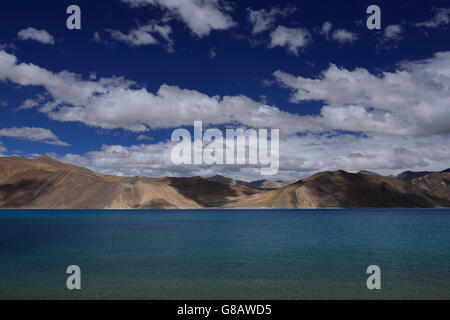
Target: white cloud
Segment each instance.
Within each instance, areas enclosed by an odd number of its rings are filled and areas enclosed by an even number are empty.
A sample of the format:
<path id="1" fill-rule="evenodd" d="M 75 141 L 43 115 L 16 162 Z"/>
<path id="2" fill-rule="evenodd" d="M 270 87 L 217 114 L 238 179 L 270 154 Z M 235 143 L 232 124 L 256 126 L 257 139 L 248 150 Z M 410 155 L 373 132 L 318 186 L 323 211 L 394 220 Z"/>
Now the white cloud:
<path id="1" fill-rule="evenodd" d="M 143 135 L 139 135 L 137 138 L 138 141 L 145 141 L 145 140 L 149 141 L 153 141 L 154 139 L 154 138 L 149 136 Z"/>
<path id="2" fill-rule="evenodd" d="M 338 29 L 337 29 L 332 32 L 333 26 L 330 22 L 326 21 L 322 26 L 320 32 L 320 34 L 324 35 L 328 41 L 330 38 L 330 33 L 331 35 L 331 40 L 338 42 L 342 44 L 355 42 L 358 38 L 357 34 L 348 30 L 342 28 Z"/>
<path id="3" fill-rule="evenodd" d="M 0 43 L 0 50 L 9 50 L 13 51 L 18 49 L 17 48 L 14 43 L 6 44 L 4 44 Z"/>
<path id="4" fill-rule="evenodd" d="M 32 141 L 42 142 L 47 144 L 61 146 L 71 146 L 66 143 L 61 141 L 53 132 L 48 129 L 40 128 L 23 127 L 21 128 L 14 127 L 12 128 L 8 128 L 0 129 L 0 137 L 4 137 L 22 139 Z"/>
<path id="5" fill-rule="evenodd" d="M 0 100 L 0 107 L 4 107 L 8 106 L 8 103 L 6 101 L 2 100 Z"/>
<path id="6" fill-rule="evenodd" d="M 127 33 L 124 33 L 120 31 L 108 29 L 107 32 L 109 32 L 112 39 L 123 42 L 131 46 L 137 46 L 152 45 L 161 44 L 162 40 L 166 45 L 168 51 L 173 51 L 173 42 L 170 36 L 172 31 L 171 27 L 167 25 L 163 26 L 154 23 L 150 23 L 131 30 Z M 95 38 L 97 41 L 101 38 L 97 32 Z"/>
<path id="7" fill-rule="evenodd" d="M 450 23 L 450 8 L 441 8 L 437 9 L 434 9 L 435 13 L 434 17 L 430 20 L 421 23 L 417 23 L 416 26 L 420 27 L 437 28 L 443 26 L 444 26 Z"/>
<path id="8" fill-rule="evenodd" d="M 282 85 L 292 90 L 291 101 L 295 103 L 313 100 L 323 101 L 327 104 L 321 109 L 321 117 L 316 119 L 326 128 L 363 132 L 386 133 L 394 135 L 419 135 L 450 134 L 450 120 L 448 116 L 450 103 L 450 52 L 442 52 L 427 60 L 404 63 L 400 64 L 396 72 L 384 72 L 379 75 L 371 74 L 367 69 L 359 68 L 352 71 L 332 65 L 316 79 L 305 78 L 301 76 L 296 77 L 285 72 L 277 71 L 274 75 Z"/>
<path id="9" fill-rule="evenodd" d="M 403 37 L 404 30 L 403 29 L 400 25 L 396 24 L 398 25 L 391 25 L 385 28 L 384 31 L 384 39 L 387 40 L 391 40 L 398 41 L 402 39 Z"/>
<path id="10" fill-rule="evenodd" d="M 358 38 L 358 36 L 353 32 L 349 31 L 345 29 L 337 29 L 332 33 L 331 37 L 333 40 L 338 42 L 342 44 L 347 43 L 351 43 L 355 42 Z"/>
<path id="11" fill-rule="evenodd" d="M 298 137 L 290 137 L 280 143 L 280 170 L 294 175 L 296 170 L 305 171 L 308 175 L 317 171 L 342 169 L 353 172 L 364 170 L 370 170 L 385 174 L 392 174 L 407 170 L 422 169 L 441 170 L 447 167 L 450 157 L 449 136 L 414 137 L 394 136 L 382 134 L 370 134 L 363 136 L 329 133 L 331 134 L 309 134 Z"/>
<path id="12" fill-rule="evenodd" d="M 290 113 L 243 96 L 209 96 L 195 90 L 182 89 L 176 86 L 162 85 L 156 93 L 149 92 L 132 81 L 119 77 L 83 80 L 81 76 L 66 71 L 54 73 L 32 64 L 18 63 L 16 57 L 0 50 L 0 81 L 9 81 L 22 86 L 43 86 L 46 90 L 50 101 L 42 102 L 38 110 L 55 120 L 65 122 L 77 122 L 106 129 L 121 128 L 136 132 L 143 132 L 152 129 L 191 126 L 195 120 L 202 120 L 205 125 L 237 124 L 258 128 L 265 127 L 282 129 L 282 136 L 306 131 L 319 132 L 326 130 L 344 130 L 385 133 L 396 135 L 429 135 L 450 133 L 450 120 L 447 115 L 450 102 L 450 52 L 442 52 L 427 60 L 404 63 L 398 66 L 398 70 L 375 75 L 360 67 L 351 71 L 332 65 L 316 79 L 297 77 L 278 70 L 275 74 L 277 80 L 293 92 L 291 101 L 296 103 L 312 100 L 325 101 L 320 116 L 302 116 Z"/>
<path id="13" fill-rule="evenodd" d="M 106 129 L 121 128 L 141 133 L 152 128 L 175 128 L 192 125 L 195 120 L 202 120 L 205 126 L 233 124 L 237 126 L 281 128 L 280 173 L 275 179 L 290 179 L 329 169 L 345 169 L 351 171 L 363 169 L 389 173 L 406 169 L 442 169 L 448 166 L 450 154 L 449 149 L 450 119 L 447 114 L 450 103 L 450 52 L 439 53 L 429 59 L 399 64 L 396 71 L 373 74 L 362 68 L 349 70 L 332 65 L 317 78 L 307 78 L 277 71 L 274 76 L 284 86 L 292 91 L 291 101 L 295 103 L 314 100 L 325 102 L 319 115 L 302 116 L 286 112 L 244 96 L 209 96 L 195 90 L 188 90 L 163 84 L 156 93 L 149 92 L 132 81 L 119 77 L 108 78 L 94 77 L 85 80 L 79 75 L 66 71 L 55 73 L 32 64 L 18 63 L 16 57 L 0 50 L 0 81 L 10 81 L 21 86 L 42 86 L 48 94 L 38 110 L 59 121 L 76 121 Z M 259 179 L 259 170 L 243 166 L 219 167 L 171 166 L 168 159 L 171 143 L 161 143 L 133 146 L 104 146 L 101 150 L 83 155 L 68 155 L 63 159 L 107 173 L 130 175 L 160 176 L 165 175 L 213 175 L 217 173 L 238 178 Z M 34 132 L 26 135 L 58 143 L 59 139 L 49 134 L 44 135 Z M 26 134 L 19 134 L 20 128 L 16 129 L 15 136 L 24 138 Z M 342 134 L 341 130 L 360 133 L 354 135 Z M 310 132 L 296 137 L 297 132 Z"/>
<path id="14" fill-rule="evenodd" d="M 275 7 L 268 10 L 263 9 L 257 10 L 248 9 L 248 19 L 252 26 L 252 33 L 255 34 L 263 32 L 268 30 L 272 28 L 276 21 L 277 16 L 285 17 L 290 14 L 297 10 L 295 7 L 288 7 L 284 9 L 279 8 Z"/>
<path id="15" fill-rule="evenodd" d="M 0 156 L 4 156 L 2 154 L 2 152 L 6 152 L 7 150 L 3 145 L 3 144 L 0 140 Z"/>
<path id="16" fill-rule="evenodd" d="M 29 27 L 18 32 L 18 38 L 21 40 L 32 40 L 37 41 L 44 44 L 53 44 L 56 42 L 55 41 L 52 35 L 50 34 L 45 30 L 40 30 L 33 28 Z"/>
<path id="17" fill-rule="evenodd" d="M 79 122 L 92 126 L 108 129 L 121 128 L 136 132 L 144 132 L 150 129 L 169 128 L 184 126 L 192 126 L 195 120 L 202 120 L 205 125 L 216 125 L 233 123 L 256 128 L 264 127 L 277 128 L 283 127 L 284 134 L 292 134 L 301 130 L 312 130 L 317 128 L 315 123 L 308 117 L 302 117 L 282 111 L 277 108 L 251 99 L 245 96 L 209 96 L 195 90 L 182 89 L 176 86 L 162 85 L 156 93 L 149 92 L 144 88 L 140 88 L 135 82 L 119 77 L 84 80 L 80 75 L 65 71 L 54 73 L 33 64 L 18 63 L 16 57 L 0 50 L 0 81 L 9 81 L 22 86 L 42 86 L 47 92 L 49 102 L 42 102 L 38 110 L 48 115 L 51 119 L 63 122 Z"/>
<path id="18" fill-rule="evenodd" d="M 192 125 L 195 120 L 203 120 L 205 126 L 229 124 L 259 128 L 281 128 L 280 155 L 280 174 L 272 178 L 286 180 L 303 177 L 322 170 L 344 169 L 349 171 L 370 170 L 386 174 L 394 173 L 409 169 L 441 170 L 447 167 L 450 159 L 449 139 L 450 125 L 448 110 L 450 103 L 450 52 L 439 53 L 429 59 L 399 64 L 396 71 L 373 74 L 362 68 L 349 70 L 332 65 L 317 78 L 307 78 L 278 71 L 274 75 L 282 85 L 292 90 L 291 102 L 325 101 L 319 116 L 303 116 L 286 112 L 244 96 L 209 96 L 195 90 L 188 90 L 163 84 L 155 94 L 122 77 L 104 78 L 90 75 L 86 80 L 80 75 L 64 71 L 55 73 L 32 64 L 19 63 L 14 55 L 0 51 L 0 81 L 9 81 L 21 86 L 37 86 L 46 89 L 45 99 L 37 99 L 40 111 L 59 121 L 78 121 L 88 125 L 111 129 L 118 128 L 141 132 L 154 128 L 173 128 Z M 253 180 L 260 179 L 259 169 L 242 166 L 175 166 L 170 163 L 171 142 L 130 146 L 105 146 L 101 149 L 84 155 L 68 154 L 61 159 L 106 173 L 127 175 L 172 176 L 213 175 L 217 173 L 241 179 Z M 10 128 L 0 130 L 0 136 L 26 139 L 58 145 L 66 145 L 48 129 L 36 128 Z M 340 130 L 358 132 L 359 134 L 343 134 Z M 7 151 L 0 143 L 0 152 Z M 296 132 L 308 132 L 297 137 Z M 146 140 L 143 135 L 138 141 Z"/>
<path id="19" fill-rule="evenodd" d="M 329 22 L 328 21 L 326 22 L 322 25 L 321 32 L 321 34 L 325 35 L 327 39 L 329 38 L 329 34 L 332 29 L 333 25 Z"/>
<path id="20" fill-rule="evenodd" d="M 320 116 L 302 116 L 290 113 L 243 96 L 209 96 L 195 90 L 182 89 L 176 86 L 162 85 L 156 93 L 149 92 L 132 81 L 120 77 L 83 80 L 81 76 L 66 71 L 54 73 L 32 64 L 18 63 L 16 57 L 0 50 L 0 81 L 9 81 L 22 86 L 43 86 L 46 90 L 50 101 L 42 102 L 38 110 L 55 120 L 65 122 L 77 122 L 106 129 L 121 128 L 136 132 L 143 132 L 152 129 L 192 126 L 194 121 L 201 120 L 207 125 L 237 124 L 250 127 L 282 128 L 281 135 L 288 135 L 304 131 L 320 132 L 326 130 L 348 130 L 362 132 L 387 133 L 395 135 L 429 135 L 450 133 L 450 120 L 447 115 L 450 102 L 450 52 L 442 52 L 427 60 L 399 64 L 398 70 L 375 75 L 360 67 L 351 71 L 332 65 L 316 79 L 297 77 L 278 70 L 275 74 L 277 80 L 293 92 L 291 101 L 297 103 L 310 100 L 325 101 Z"/>
<path id="21" fill-rule="evenodd" d="M 300 136 L 290 136 L 280 141 L 280 169 L 278 175 L 269 178 L 275 180 L 290 180 L 303 178 L 320 171 L 343 169 L 352 172 L 363 170 L 375 171 L 381 174 L 394 174 L 407 170 L 441 170 L 448 167 L 450 157 L 449 136 L 415 137 L 392 136 L 381 134 L 362 136 L 344 134 L 329 133 L 325 134 L 307 134 Z M 215 165 L 211 166 L 195 165 L 174 165 L 171 160 L 172 142 L 162 142 L 155 144 L 150 144 L 129 146 L 113 145 L 105 145 L 99 150 L 87 153 L 83 155 L 69 154 L 60 159 L 61 160 L 88 167 L 96 171 L 108 174 L 127 176 L 147 176 L 151 177 L 172 176 L 210 176 L 219 174 L 237 179 L 251 181 L 267 178 L 260 175 L 259 169 L 248 165 Z"/>
<path id="22" fill-rule="evenodd" d="M 226 12 L 226 8 L 221 5 L 221 1 L 217 0 L 123 0 L 121 1 L 128 4 L 134 8 L 150 5 L 157 6 L 166 10 L 180 18 L 191 30 L 196 36 L 201 37 L 208 36 L 212 30 L 225 30 L 230 28 L 236 24 L 231 17 Z"/>
<path id="23" fill-rule="evenodd" d="M 17 109 L 17 111 L 22 110 L 30 109 L 36 107 L 40 104 L 40 101 L 39 101 L 35 99 L 26 99 Z"/>
<path id="24" fill-rule="evenodd" d="M 17 111 L 30 109 L 38 106 L 42 104 L 45 99 L 46 99 L 44 95 L 38 95 L 34 98 L 31 98 L 27 99 L 24 101 L 22 103 L 16 110 Z"/>
<path id="25" fill-rule="evenodd" d="M 311 33 L 307 30 L 303 28 L 289 28 L 282 26 L 278 26 L 270 35 L 270 41 L 269 48 L 273 48 L 277 46 L 286 47 L 292 54 L 298 55 L 298 50 L 307 46 L 312 42 L 312 38 Z"/>

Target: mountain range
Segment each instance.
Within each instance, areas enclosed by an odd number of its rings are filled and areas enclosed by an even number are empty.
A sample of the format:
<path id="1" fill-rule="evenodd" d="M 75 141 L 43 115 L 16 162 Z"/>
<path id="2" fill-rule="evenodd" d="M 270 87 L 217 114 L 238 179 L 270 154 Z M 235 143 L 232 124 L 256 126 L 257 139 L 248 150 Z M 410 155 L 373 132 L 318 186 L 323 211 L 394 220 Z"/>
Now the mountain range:
<path id="1" fill-rule="evenodd" d="M 450 207 L 450 171 L 421 173 L 405 172 L 396 176 L 386 177 L 370 172 L 349 173 L 344 171 L 322 172 L 305 179 L 283 182 L 262 181 L 248 182 L 236 180 L 218 175 L 210 178 L 196 177 L 183 178 L 167 177 L 156 178 L 136 177 L 122 177 L 99 174 L 88 169 L 57 161 L 47 157 L 42 156 L 34 159 L 15 157 L 0 158 L 0 208 L 27 209 L 168 209 L 237 208 L 379 208 Z"/>

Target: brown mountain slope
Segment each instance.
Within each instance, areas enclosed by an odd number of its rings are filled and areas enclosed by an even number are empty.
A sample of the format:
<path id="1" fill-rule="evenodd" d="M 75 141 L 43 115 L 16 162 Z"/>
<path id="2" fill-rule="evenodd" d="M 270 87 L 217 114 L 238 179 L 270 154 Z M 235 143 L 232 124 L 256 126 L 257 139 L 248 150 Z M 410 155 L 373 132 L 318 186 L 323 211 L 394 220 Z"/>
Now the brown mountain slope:
<path id="1" fill-rule="evenodd" d="M 145 178 L 125 178 L 101 175 L 86 169 L 59 162 L 43 156 L 33 160 L 14 157 L 12 158 L 0 158 L 0 208 L 78 208 L 82 209 L 87 208 L 95 209 L 114 208 L 200 208 L 199 204 L 194 201 L 183 196 L 172 187 L 162 181 Z"/>
<path id="2" fill-rule="evenodd" d="M 412 171 L 406 171 L 397 175 L 396 178 L 402 180 L 409 181 L 422 177 L 431 173 L 433 172 L 427 171 L 414 172 Z"/>
<path id="3" fill-rule="evenodd" d="M 440 197 L 445 199 L 450 200 L 450 172 L 444 172 L 436 172 L 414 179 L 411 182 L 416 185 L 421 187 L 435 194 Z"/>
<path id="4" fill-rule="evenodd" d="M 195 201 L 205 207 L 220 207 L 225 205 L 231 201 L 235 201 L 237 199 L 244 198 L 262 191 L 260 189 L 246 185 L 226 182 L 220 182 L 209 179 L 205 179 L 201 177 L 193 177 L 191 178 L 167 178 L 169 182 L 169 185 L 173 187 L 184 196 Z"/>
<path id="5" fill-rule="evenodd" d="M 381 176 L 361 174 L 353 174 L 342 171 L 323 172 L 280 189 L 274 190 L 244 198 L 227 205 L 228 207 L 253 208 L 291 208 L 356 207 L 442 207 L 449 206 L 449 202 L 433 194 L 406 181 Z"/>
<path id="6" fill-rule="evenodd" d="M 87 169 L 56 161 L 46 157 L 40 157 L 32 160 L 15 157 L 0 159 L 0 208 L 103 209 L 115 208 L 119 209 L 140 208 L 209 208 L 213 207 L 232 208 L 309 208 L 332 207 L 435 207 L 450 206 L 449 201 L 440 198 L 429 191 L 410 182 L 397 179 L 365 174 L 352 174 L 341 171 L 321 173 L 276 189 L 264 189 L 223 177 L 205 179 L 200 177 L 186 178 L 161 178 L 117 177 L 98 174 Z"/>

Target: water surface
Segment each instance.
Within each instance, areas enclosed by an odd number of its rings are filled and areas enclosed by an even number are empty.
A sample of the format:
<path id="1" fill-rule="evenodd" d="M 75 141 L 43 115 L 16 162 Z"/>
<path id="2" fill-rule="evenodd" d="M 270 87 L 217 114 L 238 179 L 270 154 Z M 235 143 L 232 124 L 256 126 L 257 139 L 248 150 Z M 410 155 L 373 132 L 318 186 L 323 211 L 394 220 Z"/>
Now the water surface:
<path id="1" fill-rule="evenodd" d="M 405 210 L 260 210 L 148 211 L 0 211 L 0 299 L 256 299 L 450 299 L 450 209 L 413 209 Z M 376 264 L 382 268 L 382 290 L 370 292 L 366 286 L 366 267 Z M 80 265 L 82 273 L 82 291 L 66 290 L 66 268 L 70 265 Z"/>

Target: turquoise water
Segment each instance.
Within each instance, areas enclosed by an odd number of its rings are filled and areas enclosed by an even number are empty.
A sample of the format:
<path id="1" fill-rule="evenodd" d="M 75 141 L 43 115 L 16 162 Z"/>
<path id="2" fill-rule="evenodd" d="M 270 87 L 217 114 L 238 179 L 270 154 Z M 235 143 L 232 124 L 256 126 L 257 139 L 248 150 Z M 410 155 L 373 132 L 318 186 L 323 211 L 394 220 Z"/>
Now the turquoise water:
<path id="1" fill-rule="evenodd" d="M 177 211 L 0 211 L 0 299 L 123 299 L 378 299 L 450 299 L 450 209 L 427 210 L 415 209 L 411 210 L 359 210 Z M 66 289 L 66 268 L 70 265 L 79 265 L 82 273 L 82 290 L 74 292 Z M 378 291 L 369 291 L 366 286 L 366 267 L 374 264 L 380 266 L 382 289 Z"/>

